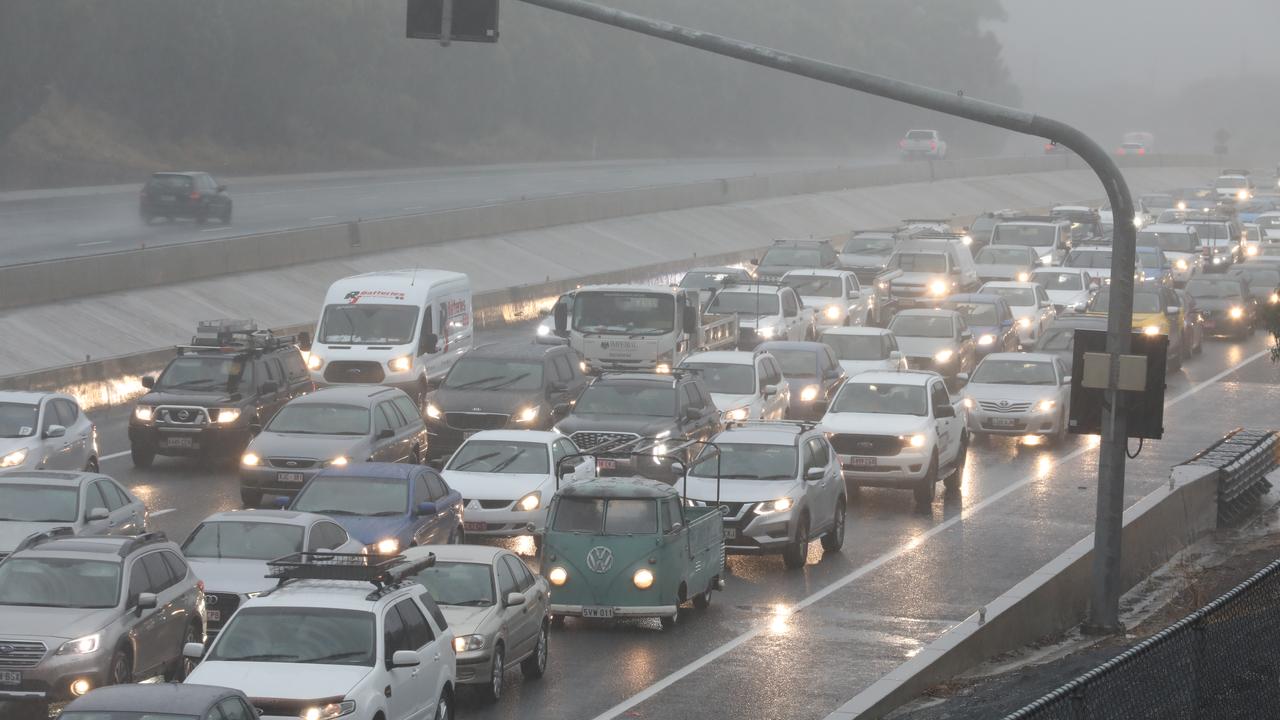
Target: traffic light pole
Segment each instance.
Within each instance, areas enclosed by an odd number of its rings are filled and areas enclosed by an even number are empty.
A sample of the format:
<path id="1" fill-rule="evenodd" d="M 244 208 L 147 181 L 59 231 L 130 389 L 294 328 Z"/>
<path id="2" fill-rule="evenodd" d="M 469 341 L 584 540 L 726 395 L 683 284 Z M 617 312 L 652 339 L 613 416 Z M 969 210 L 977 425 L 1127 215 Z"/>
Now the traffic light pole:
<path id="1" fill-rule="evenodd" d="M 1127 446 L 1123 395 L 1119 390 L 1119 356 L 1130 352 L 1136 236 L 1134 204 L 1124 178 L 1108 152 L 1076 128 L 1025 111 L 963 96 L 963 91 L 948 92 L 884 77 L 578 0 L 518 0 L 526 3 L 827 83 L 1029 135 L 1045 138 L 1074 151 L 1099 176 L 1113 210 L 1114 227 L 1107 348 L 1111 361 L 1103 417 L 1099 465 L 1092 596 L 1087 626 L 1099 632 L 1119 631 L 1118 606 L 1121 592 L 1119 570 L 1126 450 Z"/>

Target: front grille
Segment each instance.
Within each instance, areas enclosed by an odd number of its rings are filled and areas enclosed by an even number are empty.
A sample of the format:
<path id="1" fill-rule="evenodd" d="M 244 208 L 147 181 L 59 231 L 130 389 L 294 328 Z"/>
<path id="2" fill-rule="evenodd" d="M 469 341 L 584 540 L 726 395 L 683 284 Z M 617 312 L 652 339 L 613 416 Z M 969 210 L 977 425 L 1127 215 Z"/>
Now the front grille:
<path id="1" fill-rule="evenodd" d="M 605 443 L 633 440 L 639 437 L 637 434 L 616 432 L 590 432 L 584 431 L 571 434 L 571 438 L 577 447 L 585 451 L 589 450 Z"/>
<path id="2" fill-rule="evenodd" d="M 333 361 L 325 368 L 324 377 L 327 382 L 334 383 L 381 383 L 385 377 L 382 365 L 378 362 L 368 361 Z"/>
<path id="3" fill-rule="evenodd" d="M 753 348 L 762 341 L 755 330 L 750 328 L 739 328 L 739 332 L 738 343 L 740 348 L 745 349 Z"/>
<path id="4" fill-rule="evenodd" d="M 204 408 L 188 406 L 158 406 L 155 411 L 155 416 L 158 422 L 177 425 L 200 426 L 208 424 L 208 414 Z"/>
<path id="5" fill-rule="evenodd" d="M 891 456 L 899 454 L 902 448 L 902 440 L 897 436 L 890 435 L 852 434 L 835 434 L 830 437 L 830 442 L 838 454 L 847 455 L 878 456 Z"/>
<path id="6" fill-rule="evenodd" d="M 44 643 L 36 641 L 13 641 L 0 639 L 0 668 L 29 668 L 38 665 L 45 655 L 47 649 Z"/>
<path id="7" fill-rule="evenodd" d="M 722 502 L 718 505 L 723 508 L 722 512 L 726 522 L 737 519 L 743 514 L 743 511 L 755 503 L 733 502 Z M 707 507 L 715 504 L 710 501 L 690 500 L 689 502 L 696 507 Z"/>
<path id="8" fill-rule="evenodd" d="M 310 707 L 322 706 L 326 704 L 340 702 L 343 698 L 340 696 L 331 698 L 308 700 L 303 700 L 272 698 L 250 698 L 250 704 L 259 711 L 262 716 L 305 717 L 305 713 Z"/>
<path id="9" fill-rule="evenodd" d="M 516 501 L 512 500 L 479 500 L 478 502 L 481 509 L 490 510 L 497 510 L 504 509 L 512 505 Z M 469 507 L 473 500 L 464 498 L 462 502 L 465 507 Z"/>
<path id="10" fill-rule="evenodd" d="M 239 595 L 231 593 L 210 593 L 206 595 L 206 607 L 210 610 L 217 610 L 220 614 L 220 620 L 215 622 L 211 620 L 208 624 L 212 627 L 219 627 L 227 622 L 238 607 L 240 600 Z"/>
<path id="11" fill-rule="evenodd" d="M 1032 403 L 1028 402 L 991 401 L 979 400 L 979 406 L 985 411 L 997 413 L 1024 413 L 1030 410 Z"/>
<path id="12" fill-rule="evenodd" d="M 318 461 L 314 459 L 290 458 L 268 458 L 267 461 L 271 467 L 285 469 L 301 469 L 314 467 Z"/>
<path id="13" fill-rule="evenodd" d="M 914 370 L 931 370 L 934 366 L 933 358 L 929 357 L 908 357 L 907 362 L 908 368 Z"/>
<path id="14" fill-rule="evenodd" d="M 891 285 L 891 292 L 893 295 L 907 297 L 920 297 L 925 295 L 926 289 L 924 285 L 901 285 L 896 283 Z"/>
<path id="15" fill-rule="evenodd" d="M 446 424 L 453 429 L 464 430 L 484 430 L 499 429 L 506 426 L 510 416 L 506 414 L 462 412 L 447 412 L 444 417 Z"/>

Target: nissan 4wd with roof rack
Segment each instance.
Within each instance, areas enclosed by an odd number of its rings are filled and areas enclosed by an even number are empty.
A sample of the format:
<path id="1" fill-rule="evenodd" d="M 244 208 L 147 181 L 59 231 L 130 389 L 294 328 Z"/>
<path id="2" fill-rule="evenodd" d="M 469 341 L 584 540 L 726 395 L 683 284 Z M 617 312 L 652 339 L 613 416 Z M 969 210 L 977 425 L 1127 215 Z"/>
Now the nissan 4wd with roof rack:
<path id="1" fill-rule="evenodd" d="M 42 707 L 71 700 L 101 686 L 130 683 L 161 674 L 170 681 L 183 680 L 189 667 L 182 654 L 185 644 L 204 641 L 205 607 L 202 586 L 183 558 L 179 547 L 157 532 L 130 537 L 76 537 L 68 527 L 30 536 L 0 563 L 0 645 L 8 649 L 0 657 L 0 701 L 23 701 Z"/>
<path id="2" fill-rule="evenodd" d="M 188 677 L 191 683 L 235 688 L 245 693 L 265 719 L 348 718 L 352 720 L 417 720 L 427 718 L 453 720 L 455 704 L 455 665 L 454 634 L 430 593 L 413 578 L 434 563 L 434 554 L 410 562 L 401 556 L 302 552 L 269 561 L 269 574 L 279 584 L 242 604 L 205 653 L 202 644 L 188 644 L 184 651 L 188 658 L 201 660 Z"/>
<path id="3" fill-rule="evenodd" d="M 149 467 L 157 455 L 238 458 L 253 437 L 252 427 L 264 425 L 287 401 L 314 389 L 299 348 L 309 346 L 308 335 L 280 336 L 259 329 L 252 320 L 215 320 L 200 323 L 190 345 L 177 347 L 177 353 L 158 377 L 146 376 L 141 381 L 148 392 L 136 401 L 128 421 L 131 457 L 136 467 Z"/>

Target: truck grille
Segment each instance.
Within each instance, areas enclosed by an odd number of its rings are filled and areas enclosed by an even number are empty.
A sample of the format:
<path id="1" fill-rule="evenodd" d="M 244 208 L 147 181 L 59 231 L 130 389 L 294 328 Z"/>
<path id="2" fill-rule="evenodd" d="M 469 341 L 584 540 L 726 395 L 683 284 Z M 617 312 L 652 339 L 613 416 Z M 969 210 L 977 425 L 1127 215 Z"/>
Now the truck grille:
<path id="1" fill-rule="evenodd" d="M 577 447 L 585 451 L 603 444 L 612 442 L 633 440 L 639 437 L 636 433 L 607 432 L 590 432 L 584 431 L 572 434 L 571 438 Z"/>
<path id="2" fill-rule="evenodd" d="M 314 459 L 290 458 L 268 458 L 267 461 L 270 466 L 275 468 L 290 469 L 301 469 L 314 467 L 318 461 Z"/>
<path id="3" fill-rule="evenodd" d="M 924 295 L 926 291 L 925 286 L 919 285 L 903 285 L 895 283 L 891 285 L 891 294 L 904 297 L 920 297 Z"/>
<path id="4" fill-rule="evenodd" d="M 980 400 L 979 404 L 982 410 L 995 413 L 1025 413 L 1031 408 L 1032 402 L 990 401 Z"/>
<path id="5" fill-rule="evenodd" d="M 36 666 L 43 658 L 47 650 L 43 642 L 27 641 L 12 641 L 0 639 L 0 647 L 13 648 L 8 652 L 0 655 L 0 668 L 27 668 Z"/>
<path id="6" fill-rule="evenodd" d="M 499 429 L 506 426 L 510 416 L 506 414 L 484 413 L 453 412 L 445 414 L 445 422 L 451 428 L 461 430 L 482 430 Z"/>
<path id="7" fill-rule="evenodd" d="M 880 456 L 892 456 L 900 453 L 902 446 L 902 440 L 896 436 L 861 434 L 835 434 L 830 437 L 830 442 L 838 454 L 847 455 Z"/>
<path id="8" fill-rule="evenodd" d="M 335 361 L 328 364 L 324 373 L 325 381 L 332 383 L 354 383 L 358 384 L 371 383 L 380 383 L 386 378 L 381 363 L 370 361 Z"/>

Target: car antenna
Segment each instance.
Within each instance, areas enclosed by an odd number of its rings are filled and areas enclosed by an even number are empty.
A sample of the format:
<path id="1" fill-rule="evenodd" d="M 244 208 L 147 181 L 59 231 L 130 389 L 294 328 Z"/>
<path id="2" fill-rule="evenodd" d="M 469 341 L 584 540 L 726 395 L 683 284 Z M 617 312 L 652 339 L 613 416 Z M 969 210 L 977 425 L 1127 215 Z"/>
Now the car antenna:
<path id="1" fill-rule="evenodd" d="M 410 287 L 415 286 L 416 280 L 416 273 L 418 268 L 415 265 L 412 270 Z"/>

